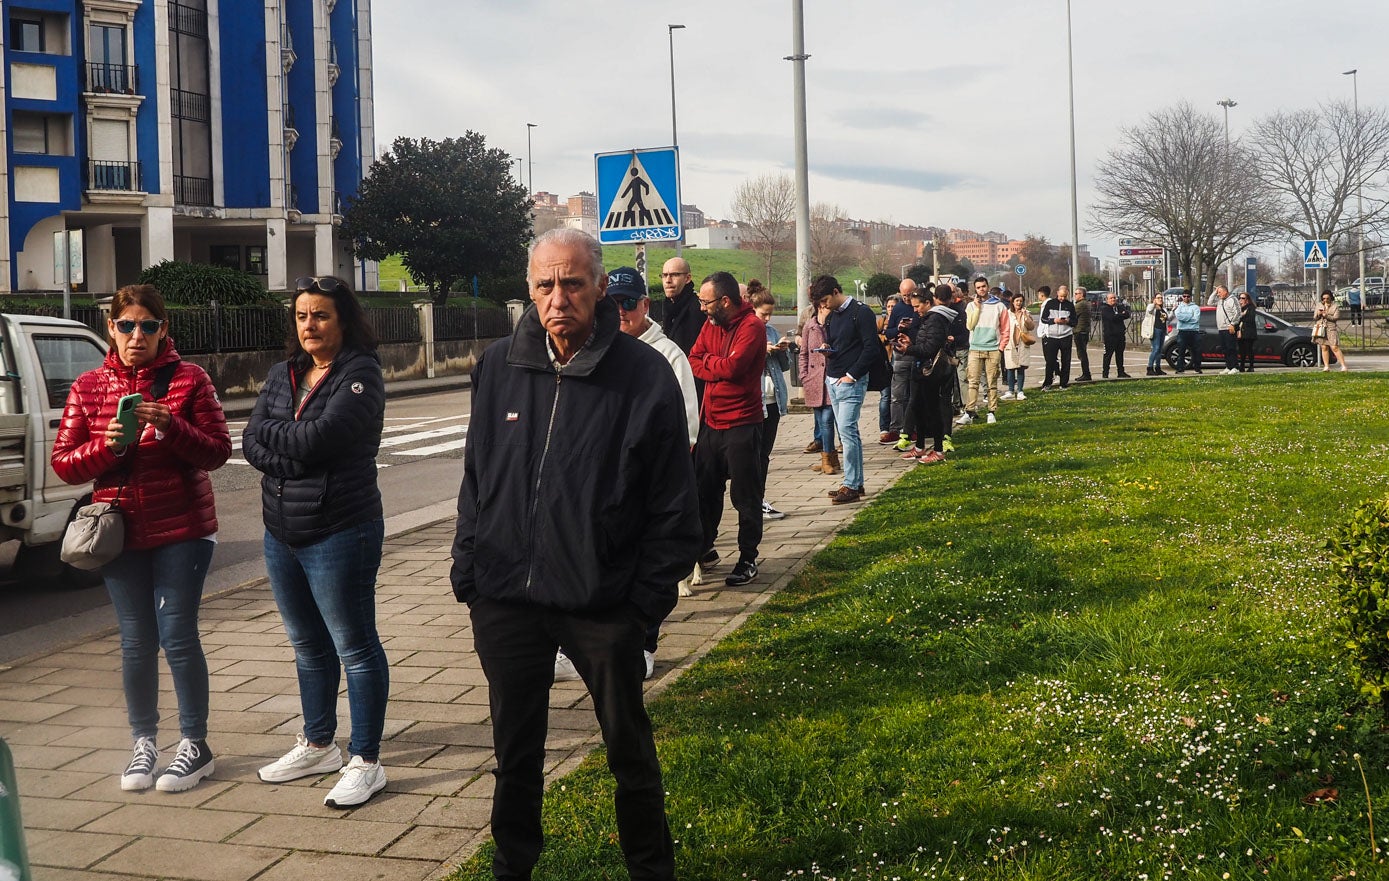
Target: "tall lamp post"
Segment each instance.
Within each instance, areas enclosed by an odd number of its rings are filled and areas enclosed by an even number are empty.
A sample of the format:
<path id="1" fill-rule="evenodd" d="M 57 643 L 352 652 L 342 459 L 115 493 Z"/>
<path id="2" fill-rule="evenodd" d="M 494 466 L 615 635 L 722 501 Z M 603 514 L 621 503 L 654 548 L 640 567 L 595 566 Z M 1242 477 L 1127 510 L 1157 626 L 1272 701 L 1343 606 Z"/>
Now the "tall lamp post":
<path id="1" fill-rule="evenodd" d="M 1363 180 L 1357 180 L 1357 208 L 1359 232 L 1359 293 L 1362 306 L 1366 303 L 1365 284 L 1366 269 L 1365 264 L 1364 218 L 1363 211 Z M 1353 69 L 1342 73 L 1352 77 L 1355 121 L 1355 166 L 1357 178 L 1361 178 L 1360 169 L 1362 160 L 1360 155 L 1361 131 L 1358 109 L 1358 69 Z"/>
<path id="2" fill-rule="evenodd" d="M 676 116 L 676 95 L 673 44 L 673 30 L 687 28 L 682 24 L 668 24 L 669 57 L 670 65 L 671 100 L 672 132 L 672 146 L 678 147 Z M 675 243 L 676 257 L 682 256 L 683 250 L 683 234 Z M 676 205 L 677 215 L 683 211 L 682 206 Z M 680 223 L 683 229 L 683 216 Z"/>
<path id="3" fill-rule="evenodd" d="M 792 0 L 792 27 L 793 53 L 784 59 L 793 62 L 793 116 L 796 163 L 795 175 L 796 193 L 796 256 L 797 312 L 802 312 L 809 306 L 810 258 L 810 218 L 808 172 L 808 143 L 806 112 L 805 63 L 810 56 L 804 50 L 803 0 Z"/>
<path id="4" fill-rule="evenodd" d="M 1225 168 L 1226 175 L 1229 175 L 1229 150 L 1230 146 L 1229 135 L 1229 110 L 1238 105 L 1234 100 L 1227 98 L 1216 103 L 1224 109 Z M 1230 254 L 1228 259 L 1227 270 L 1227 290 L 1232 290 L 1234 286 L 1234 255 Z"/>
<path id="5" fill-rule="evenodd" d="M 531 130 L 539 125 L 527 122 L 527 170 L 529 181 L 529 186 L 530 194 L 533 200 L 535 192 L 533 177 L 533 171 L 531 134 Z"/>
<path id="6" fill-rule="evenodd" d="M 1079 274 L 1078 251 L 1079 247 L 1076 157 L 1075 111 L 1072 39 L 1071 10 L 1071 0 L 1066 1 L 1069 113 L 1070 143 L 1070 189 L 1072 230 L 1070 283 L 1072 292 L 1079 288 Z"/>

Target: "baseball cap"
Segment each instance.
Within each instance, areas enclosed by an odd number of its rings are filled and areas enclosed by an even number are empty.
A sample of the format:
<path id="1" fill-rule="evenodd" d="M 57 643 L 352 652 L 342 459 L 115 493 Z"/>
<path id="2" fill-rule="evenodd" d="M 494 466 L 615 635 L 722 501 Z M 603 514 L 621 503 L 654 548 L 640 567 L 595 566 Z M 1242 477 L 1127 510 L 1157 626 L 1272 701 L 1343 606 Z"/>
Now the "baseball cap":
<path id="1" fill-rule="evenodd" d="M 649 296 L 649 292 L 641 276 L 633 267 L 619 267 L 608 273 L 608 280 L 607 295 L 614 297 L 640 298 Z"/>

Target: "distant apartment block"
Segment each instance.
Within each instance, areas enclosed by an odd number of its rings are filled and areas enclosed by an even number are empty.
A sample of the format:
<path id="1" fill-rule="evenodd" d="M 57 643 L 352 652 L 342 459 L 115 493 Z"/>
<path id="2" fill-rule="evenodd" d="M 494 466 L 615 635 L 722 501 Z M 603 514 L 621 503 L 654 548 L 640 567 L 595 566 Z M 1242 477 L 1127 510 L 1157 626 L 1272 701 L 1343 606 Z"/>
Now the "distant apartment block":
<path id="1" fill-rule="evenodd" d="M 374 155 L 371 0 L 4 0 L 0 36 L 0 103 L 4 109 L 0 143 L 0 291 L 54 290 L 54 232 L 82 230 L 85 290 L 104 293 L 135 280 L 143 268 L 168 258 L 226 265 L 258 274 L 270 290 L 284 290 L 296 276 L 338 274 L 363 287 L 376 287 L 375 266 L 355 261 L 337 226 Z"/>
<path id="2" fill-rule="evenodd" d="M 696 228 L 687 228 L 685 232 L 685 243 L 687 247 L 694 249 L 721 250 L 736 250 L 742 246 L 743 238 L 742 230 L 734 224 L 720 224 Z"/>
<path id="3" fill-rule="evenodd" d="M 695 205 L 681 203 L 681 220 L 682 226 L 687 232 L 691 230 L 700 229 L 706 226 L 706 217 L 704 212 Z"/>

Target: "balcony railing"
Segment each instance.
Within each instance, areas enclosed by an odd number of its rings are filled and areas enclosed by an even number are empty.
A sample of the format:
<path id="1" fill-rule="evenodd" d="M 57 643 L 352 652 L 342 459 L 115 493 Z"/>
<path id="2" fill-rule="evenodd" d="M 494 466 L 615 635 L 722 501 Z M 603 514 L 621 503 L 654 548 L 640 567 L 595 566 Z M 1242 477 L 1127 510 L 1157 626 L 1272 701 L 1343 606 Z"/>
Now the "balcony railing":
<path id="1" fill-rule="evenodd" d="M 141 180 L 141 165 L 138 161 L 132 162 L 118 162 L 90 160 L 87 166 L 86 190 L 101 190 L 135 192 L 143 192 Z"/>
<path id="2" fill-rule="evenodd" d="M 168 6 L 169 26 L 172 31 L 206 39 L 207 35 L 207 14 L 205 10 L 175 2 L 170 2 Z"/>
<path id="3" fill-rule="evenodd" d="M 205 94 L 177 89 L 171 89 L 171 114 L 174 118 L 197 122 L 210 122 L 210 97 Z"/>
<path id="4" fill-rule="evenodd" d="M 87 70 L 87 91 L 91 93 L 135 95 L 139 93 L 138 66 L 114 64 L 100 62 L 88 62 L 86 66 Z"/>
<path id="5" fill-rule="evenodd" d="M 212 194 L 212 181 L 208 178 L 204 178 L 174 175 L 174 192 L 176 203 L 185 205 L 200 206 L 209 206 L 213 205 Z"/>

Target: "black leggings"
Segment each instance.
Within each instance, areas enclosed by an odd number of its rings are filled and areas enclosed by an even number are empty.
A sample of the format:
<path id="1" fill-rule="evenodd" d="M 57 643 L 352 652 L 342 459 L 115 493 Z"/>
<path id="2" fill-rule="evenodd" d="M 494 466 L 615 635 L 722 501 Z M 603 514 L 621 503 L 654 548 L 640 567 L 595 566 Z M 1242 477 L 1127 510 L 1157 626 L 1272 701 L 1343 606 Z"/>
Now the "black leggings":
<path id="1" fill-rule="evenodd" d="M 943 451 L 943 440 L 946 435 L 954 413 L 951 390 L 958 385 L 951 370 L 944 378 L 930 378 L 921 376 L 919 370 L 912 378 L 910 395 L 906 416 L 905 432 L 916 435 L 916 449 L 925 449 L 925 438 L 930 437 L 933 441 L 933 449 L 938 452 Z"/>
<path id="2" fill-rule="evenodd" d="M 1252 372 L 1254 368 L 1254 338 L 1242 338 L 1238 339 L 1238 366 L 1241 371 L 1248 371 Z"/>

